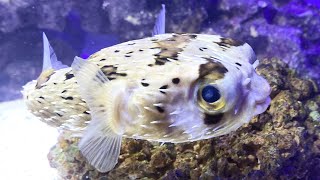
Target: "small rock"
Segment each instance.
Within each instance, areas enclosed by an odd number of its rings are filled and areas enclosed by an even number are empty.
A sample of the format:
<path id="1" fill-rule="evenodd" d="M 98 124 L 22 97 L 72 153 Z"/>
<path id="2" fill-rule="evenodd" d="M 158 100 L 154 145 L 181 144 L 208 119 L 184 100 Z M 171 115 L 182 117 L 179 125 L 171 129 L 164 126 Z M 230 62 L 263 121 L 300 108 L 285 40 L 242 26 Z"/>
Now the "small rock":
<path id="1" fill-rule="evenodd" d="M 169 154 L 171 153 L 167 150 L 161 149 L 159 148 L 151 157 L 150 163 L 151 167 L 158 168 L 156 169 L 161 168 L 163 168 L 168 166 L 172 163 L 172 159 L 171 159 Z"/>
<path id="2" fill-rule="evenodd" d="M 309 97 L 314 92 L 313 88 L 313 84 L 310 81 L 297 78 L 291 78 L 289 81 L 290 88 L 293 93 L 292 93 L 294 98 L 298 100 L 303 100 Z"/>

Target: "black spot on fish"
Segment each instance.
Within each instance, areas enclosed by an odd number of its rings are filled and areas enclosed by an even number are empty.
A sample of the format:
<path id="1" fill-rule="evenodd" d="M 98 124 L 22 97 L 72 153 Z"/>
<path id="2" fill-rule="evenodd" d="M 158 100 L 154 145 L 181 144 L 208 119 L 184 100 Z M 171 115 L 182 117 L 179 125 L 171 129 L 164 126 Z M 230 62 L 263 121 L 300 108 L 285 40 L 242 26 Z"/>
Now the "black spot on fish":
<path id="1" fill-rule="evenodd" d="M 74 77 L 74 74 L 70 72 L 66 73 L 65 76 L 66 80 L 68 80 Z"/>
<path id="2" fill-rule="evenodd" d="M 221 113 L 219 114 L 213 115 L 209 114 L 205 114 L 204 121 L 205 124 L 207 125 L 211 125 L 219 123 L 223 118 L 223 113 Z"/>
<path id="3" fill-rule="evenodd" d="M 118 73 L 114 72 L 109 72 L 111 73 L 106 74 L 110 76 L 111 75 L 116 75 Z"/>
<path id="4" fill-rule="evenodd" d="M 172 81 L 173 84 L 179 84 L 180 80 L 179 78 L 173 78 Z"/>
<path id="5" fill-rule="evenodd" d="M 62 99 L 69 100 L 73 100 L 73 97 L 71 96 L 67 96 L 69 97 L 61 97 Z"/>
<path id="6" fill-rule="evenodd" d="M 54 113 L 60 117 L 64 116 L 58 113 Z"/>
<path id="7" fill-rule="evenodd" d="M 125 55 L 125 57 L 131 57 L 131 55 Z"/>
<path id="8" fill-rule="evenodd" d="M 226 51 L 230 46 L 227 45 L 219 42 L 220 43 L 216 43 L 223 49 L 221 50 Z"/>
<path id="9" fill-rule="evenodd" d="M 46 99 L 42 96 L 38 97 L 41 99 Z"/>
<path id="10" fill-rule="evenodd" d="M 42 102 L 38 100 L 36 101 L 41 104 L 42 104 Z"/>
<path id="11" fill-rule="evenodd" d="M 112 80 L 116 78 L 119 74 L 118 72 L 117 74 L 117 67 L 113 65 L 106 65 L 102 67 L 101 70 L 106 77 L 110 80 Z M 97 78 L 100 79 L 99 74 L 97 74 Z"/>
<path id="12" fill-rule="evenodd" d="M 127 44 L 130 45 L 135 45 L 137 43 L 129 43 L 131 44 Z"/>
<path id="13" fill-rule="evenodd" d="M 163 113 L 165 111 L 162 107 L 156 106 L 155 106 L 159 113 Z"/>
<path id="14" fill-rule="evenodd" d="M 57 83 L 52 83 L 55 85 L 57 85 Z"/>
<path id="15" fill-rule="evenodd" d="M 239 66 L 241 66 L 243 65 L 237 62 L 235 64 Z"/>
<path id="16" fill-rule="evenodd" d="M 167 89 L 168 87 L 168 85 L 164 85 L 159 88 L 160 89 Z"/>
<path id="17" fill-rule="evenodd" d="M 113 65 L 106 65 L 101 68 L 102 69 L 107 68 L 111 68 L 109 67 L 113 68 Z"/>
<path id="18" fill-rule="evenodd" d="M 215 61 L 213 60 L 215 59 L 205 58 L 206 59 L 209 61 L 205 64 L 201 64 L 199 70 L 199 77 L 201 78 L 210 74 L 212 74 L 217 78 L 215 79 L 220 79 L 224 77 L 224 74 L 228 72 L 228 71 L 224 66 L 222 63 Z"/>
<path id="19" fill-rule="evenodd" d="M 128 74 L 124 73 L 111 72 L 106 75 L 108 79 L 111 78 L 117 78 L 119 76 L 124 76 L 122 77 L 127 76 L 127 75 Z"/>
<path id="20" fill-rule="evenodd" d="M 132 51 L 128 52 L 125 54 L 130 54 L 134 52 Z"/>
<path id="21" fill-rule="evenodd" d="M 156 58 L 155 65 L 163 65 L 167 62 L 168 62 L 167 58 Z"/>
<path id="22" fill-rule="evenodd" d="M 145 51 L 143 49 L 139 49 L 140 52 Z"/>
<path id="23" fill-rule="evenodd" d="M 164 85 L 159 88 L 159 89 L 161 93 L 166 94 L 165 91 L 161 91 L 168 88 L 168 85 Z"/>
<path id="24" fill-rule="evenodd" d="M 117 75 L 122 76 L 127 76 L 127 74 L 125 73 L 117 73 Z"/>
<path id="25" fill-rule="evenodd" d="M 148 48 L 151 49 L 159 49 L 161 47 L 150 47 L 152 48 Z"/>
<path id="26" fill-rule="evenodd" d="M 105 61 L 107 59 L 104 58 L 99 61 Z"/>
<path id="27" fill-rule="evenodd" d="M 154 65 L 152 64 L 148 64 L 149 67 L 152 67 Z"/>
<path id="28" fill-rule="evenodd" d="M 64 93 L 68 91 L 67 90 L 64 90 L 60 93 Z"/>
<path id="29" fill-rule="evenodd" d="M 84 111 L 83 114 L 85 114 L 89 115 L 90 113 L 86 111 Z"/>
<path id="30" fill-rule="evenodd" d="M 142 86 L 146 87 L 150 85 L 147 83 L 141 82 Z"/>
<path id="31" fill-rule="evenodd" d="M 151 39 L 151 41 L 158 41 L 158 39 Z"/>
<path id="32" fill-rule="evenodd" d="M 117 53 L 121 51 L 120 50 L 116 50 L 113 52 Z"/>
<path id="33" fill-rule="evenodd" d="M 167 59 L 169 58 L 173 60 L 177 60 L 178 54 L 178 52 L 172 52 L 174 51 L 170 52 L 168 51 L 164 49 L 162 49 L 160 53 L 154 55 L 156 56 L 155 61 L 156 61 L 155 64 L 158 65 L 163 65 L 167 62 L 169 62 L 171 61 Z M 163 51 L 167 51 L 168 52 L 165 52 Z"/>
<path id="34" fill-rule="evenodd" d="M 199 50 L 202 51 L 206 50 L 208 48 L 204 47 L 200 47 Z"/>

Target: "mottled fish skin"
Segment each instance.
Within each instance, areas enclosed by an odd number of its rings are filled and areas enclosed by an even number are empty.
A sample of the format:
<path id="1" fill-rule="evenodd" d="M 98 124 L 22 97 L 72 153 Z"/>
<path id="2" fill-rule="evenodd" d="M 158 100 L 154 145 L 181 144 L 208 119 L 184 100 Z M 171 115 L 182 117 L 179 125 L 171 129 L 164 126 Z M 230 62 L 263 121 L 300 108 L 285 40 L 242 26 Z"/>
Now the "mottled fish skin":
<path id="1" fill-rule="evenodd" d="M 188 142 L 223 135 L 235 130 L 245 123 L 249 122 L 252 117 L 265 111 L 269 104 L 270 88 L 266 80 L 256 74 L 253 64 L 256 60 L 255 54 L 249 45 L 235 40 L 215 35 L 189 34 L 162 34 L 153 37 L 131 41 L 103 49 L 89 57 L 88 61 L 98 66 L 110 82 L 120 81 L 126 84 L 131 90 L 127 100 L 126 108 L 118 108 L 119 117 L 130 116 L 127 120 L 117 119 L 112 121 L 115 127 L 120 126 L 124 129 L 124 137 L 143 139 L 162 142 Z M 44 72 L 37 81 L 30 82 L 24 88 L 24 97 L 31 112 L 48 124 L 65 130 L 69 130 L 80 136 L 90 121 L 90 111 L 78 91 L 79 87 L 71 68 L 66 68 L 55 71 Z M 199 90 L 205 84 L 214 84 L 219 90 L 222 98 L 217 103 L 209 105 L 199 99 Z M 118 103 L 113 105 L 119 107 Z"/>

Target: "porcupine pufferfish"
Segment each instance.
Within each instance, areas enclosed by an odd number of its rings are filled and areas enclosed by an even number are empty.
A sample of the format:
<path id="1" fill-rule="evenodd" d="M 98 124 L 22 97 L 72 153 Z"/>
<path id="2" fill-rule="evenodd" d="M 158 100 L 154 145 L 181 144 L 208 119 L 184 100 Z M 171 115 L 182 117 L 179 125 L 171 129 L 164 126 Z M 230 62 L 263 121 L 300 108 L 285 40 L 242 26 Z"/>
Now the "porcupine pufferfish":
<path id="1" fill-rule="evenodd" d="M 122 137 L 141 139 L 152 141 L 178 143 L 189 142 L 221 136 L 236 130 L 245 123 L 249 122 L 252 117 L 265 111 L 270 103 L 270 87 L 266 80 L 254 71 L 258 63 L 254 52 L 248 44 L 216 35 L 194 34 L 164 34 L 164 6 L 155 25 L 153 37 L 130 41 L 103 49 L 93 54 L 86 60 L 76 57 L 71 67 L 67 67 L 58 61 L 45 35 L 44 36 L 44 66 L 43 71 L 37 80 L 30 82 L 24 86 L 23 94 L 28 108 L 32 113 L 48 124 L 57 128 L 70 131 L 81 138 L 78 147 L 89 163 L 101 172 L 111 171 L 117 163 L 120 150 Z"/>

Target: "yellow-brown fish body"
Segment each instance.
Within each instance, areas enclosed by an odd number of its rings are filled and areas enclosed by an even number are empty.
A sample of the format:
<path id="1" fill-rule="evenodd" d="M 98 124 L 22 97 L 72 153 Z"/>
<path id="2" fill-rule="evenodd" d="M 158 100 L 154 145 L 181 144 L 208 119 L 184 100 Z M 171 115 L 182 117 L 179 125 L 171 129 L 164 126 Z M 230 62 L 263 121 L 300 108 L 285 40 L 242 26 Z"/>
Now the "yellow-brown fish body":
<path id="1" fill-rule="evenodd" d="M 24 96 L 30 110 L 43 121 L 56 127 L 72 131 L 82 138 L 79 145 L 80 149 L 90 163 L 103 172 L 108 171 L 114 167 L 118 157 L 122 137 L 136 138 L 162 142 L 188 142 L 223 135 L 235 130 L 245 123 L 249 122 L 252 117 L 265 111 L 270 102 L 270 88 L 266 80 L 255 73 L 256 59 L 255 54 L 248 44 L 215 35 L 189 34 L 161 34 L 153 37 L 131 41 L 103 49 L 92 55 L 86 61 L 76 57 L 71 68 L 64 68 L 53 71 L 47 71 L 41 75 L 38 80 L 25 85 Z"/>

